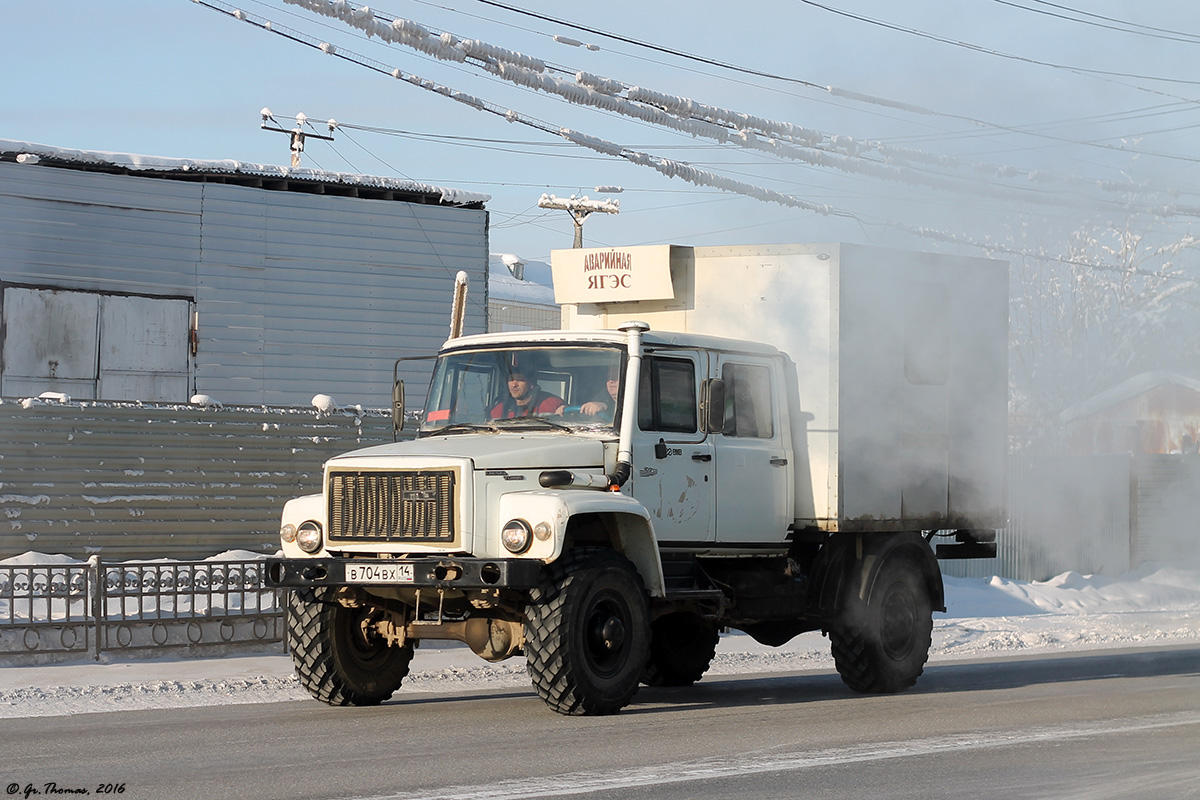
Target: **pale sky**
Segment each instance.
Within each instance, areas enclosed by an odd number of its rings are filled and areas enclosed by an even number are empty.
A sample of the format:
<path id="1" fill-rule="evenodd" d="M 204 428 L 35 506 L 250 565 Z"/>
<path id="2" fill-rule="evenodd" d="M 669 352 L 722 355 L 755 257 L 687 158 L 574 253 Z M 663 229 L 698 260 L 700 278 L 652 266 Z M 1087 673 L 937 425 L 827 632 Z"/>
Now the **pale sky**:
<path id="1" fill-rule="evenodd" d="M 378 43 L 341 23 L 278 0 L 242 0 L 246 12 L 541 121 L 828 207 L 833 217 L 692 185 L 474 109 L 183 0 L 62 0 L 51 5 L 6 0 L 0 37 L 0 138 L 89 150 L 286 165 L 287 137 L 259 130 L 259 109 L 269 107 L 288 128 L 293 115 L 402 132 L 387 135 L 346 127 L 329 143 L 310 139 L 303 163 L 308 167 L 407 178 L 491 194 L 491 250 L 540 261 L 572 240 L 567 212 L 537 209 L 539 195 L 607 197 L 596 185 L 623 185 L 620 215 L 595 214 L 585 225 L 586 245 L 670 244 L 702 245 L 840 240 L 926 250 L 949 246 L 911 233 L 917 226 L 973 240 L 1035 225 L 1070 231 L 1082 219 L 1121 215 L 1117 194 L 1094 191 L 1087 183 L 1132 181 L 1175 193 L 1139 195 L 1149 225 L 1184 231 L 1200 205 L 1200 157 L 1192 129 L 1200 118 L 1200 6 L 1184 1 L 1051 3 L 1040 0 L 933 0 L 900 4 L 876 0 L 650 3 L 627 0 L 580 4 L 525 0 L 505 4 L 558 20 L 538 19 L 478 0 L 444 3 L 386 0 L 374 11 L 540 58 L 569 75 L 578 71 L 827 134 L 1016 169 L 1016 177 L 1001 179 L 960 163 L 914 163 L 900 176 L 862 174 L 896 161 L 873 150 L 825 166 L 788 160 L 667 130 L 507 84 L 470 66 L 438 61 L 406 48 Z M 568 23 L 790 79 L 785 81 L 733 71 L 570 27 Z M 936 116 L 832 95 L 806 82 L 936 111 Z M 1048 195 L 1046 203 L 1021 200 L 1030 186 Z M 595 50 L 555 42 L 554 34 L 598 46 Z M 1044 184 L 1020 170 L 1043 170 Z M 949 173 L 955 186 L 936 185 Z"/>

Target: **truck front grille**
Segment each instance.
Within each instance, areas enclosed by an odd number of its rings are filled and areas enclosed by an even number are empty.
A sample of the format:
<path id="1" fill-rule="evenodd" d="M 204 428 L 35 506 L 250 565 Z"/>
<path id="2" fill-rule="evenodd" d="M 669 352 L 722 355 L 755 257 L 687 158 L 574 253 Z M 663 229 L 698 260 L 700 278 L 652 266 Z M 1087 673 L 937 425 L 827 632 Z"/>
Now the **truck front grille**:
<path id="1" fill-rule="evenodd" d="M 453 541 L 455 537 L 455 473 L 450 470 L 439 471 L 377 472 L 339 472 L 329 474 L 327 492 L 329 507 L 329 539 L 334 540 L 431 543 Z"/>

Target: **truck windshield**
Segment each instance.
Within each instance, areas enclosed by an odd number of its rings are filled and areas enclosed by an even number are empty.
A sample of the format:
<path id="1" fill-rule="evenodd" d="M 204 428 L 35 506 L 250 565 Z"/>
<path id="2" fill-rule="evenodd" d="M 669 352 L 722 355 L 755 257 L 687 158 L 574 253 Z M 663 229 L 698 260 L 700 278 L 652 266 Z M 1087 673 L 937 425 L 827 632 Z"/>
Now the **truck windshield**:
<path id="1" fill-rule="evenodd" d="M 600 429 L 613 427 L 623 383 L 624 350 L 614 347 L 545 346 L 461 351 L 444 355 L 438 359 L 420 428 L 421 433 L 468 431 L 479 429 L 535 428 L 542 429 Z"/>

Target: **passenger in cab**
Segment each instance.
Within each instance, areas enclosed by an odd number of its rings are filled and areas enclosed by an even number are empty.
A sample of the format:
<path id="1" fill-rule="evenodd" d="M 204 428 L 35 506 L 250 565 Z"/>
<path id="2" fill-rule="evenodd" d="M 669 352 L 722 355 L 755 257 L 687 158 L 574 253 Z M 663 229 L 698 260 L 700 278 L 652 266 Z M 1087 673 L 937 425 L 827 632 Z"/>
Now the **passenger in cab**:
<path id="1" fill-rule="evenodd" d="M 498 419 L 556 414 L 561 414 L 565 404 L 561 398 L 541 389 L 539 385 L 523 372 L 515 370 L 509 374 L 507 382 L 508 395 L 491 408 L 491 419 Z"/>

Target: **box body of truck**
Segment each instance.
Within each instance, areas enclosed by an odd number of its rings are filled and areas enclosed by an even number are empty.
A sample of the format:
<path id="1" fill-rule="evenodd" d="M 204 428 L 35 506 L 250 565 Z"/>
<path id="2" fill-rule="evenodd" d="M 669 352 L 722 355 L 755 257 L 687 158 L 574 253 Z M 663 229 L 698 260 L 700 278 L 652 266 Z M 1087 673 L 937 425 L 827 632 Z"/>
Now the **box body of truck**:
<path id="1" fill-rule="evenodd" d="M 659 246 L 554 251 L 553 260 L 556 298 L 562 305 L 564 329 L 612 328 L 632 318 L 647 322 L 651 329 L 715 335 L 772 344 L 794 360 L 796 381 L 789 418 L 797 463 L 794 472 L 795 524 L 830 531 L 994 529 L 1004 526 L 1004 467 L 1006 450 L 1008 277 L 1006 264 L 995 261 L 834 243 L 704 247 Z"/>

